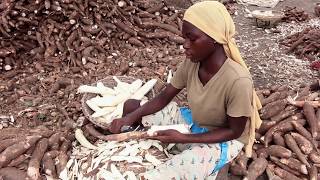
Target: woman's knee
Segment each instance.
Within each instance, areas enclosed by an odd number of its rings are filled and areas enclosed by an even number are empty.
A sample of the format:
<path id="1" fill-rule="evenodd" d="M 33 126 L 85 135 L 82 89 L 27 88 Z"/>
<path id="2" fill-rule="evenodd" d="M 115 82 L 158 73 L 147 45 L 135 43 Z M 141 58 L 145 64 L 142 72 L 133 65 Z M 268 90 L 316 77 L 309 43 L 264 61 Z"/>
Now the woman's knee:
<path id="1" fill-rule="evenodd" d="M 134 111 L 140 107 L 140 102 L 141 102 L 140 100 L 132 99 L 127 99 L 129 100 L 125 101 L 123 109 L 123 116 L 125 116 L 125 115 L 130 113 Z"/>

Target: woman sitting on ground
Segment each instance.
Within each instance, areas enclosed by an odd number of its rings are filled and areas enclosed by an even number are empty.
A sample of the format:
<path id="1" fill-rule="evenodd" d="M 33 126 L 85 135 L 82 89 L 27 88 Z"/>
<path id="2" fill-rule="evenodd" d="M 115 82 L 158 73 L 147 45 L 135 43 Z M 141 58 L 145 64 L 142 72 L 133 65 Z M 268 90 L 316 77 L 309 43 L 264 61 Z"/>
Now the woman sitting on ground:
<path id="1" fill-rule="evenodd" d="M 171 81 L 161 93 L 146 103 L 140 106 L 140 101 L 134 100 L 129 100 L 125 103 L 124 112 L 124 117 L 113 121 L 109 130 L 114 133 L 120 133 L 121 127 L 125 125 L 130 126 L 141 123 L 145 125 L 187 124 L 191 127 L 191 134 L 182 134 L 175 130 L 158 131 L 155 136 L 148 137 L 166 143 L 181 143 L 186 145 L 182 152 L 154 169 L 140 175 L 142 179 L 200 179 L 204 179 L 209 176 L 214 178 L 217 171 L 230 161 L 246 146 L 246 153 L 250 156 L 254 138 L 254 130 L 261 124 L 257 111 L 261 106 L 254 91 L 252 79 L 235 43 L 233 37 L 235 33 L 235 28 L 232 18 L 224 6 L 216 1 L 204 1 L 195 4 L 185 11 L 182 32 L 185 39 L 184 47 L 187 59 L 180 64 Z M 178 108 L 178 114 L 173 118 L 165 118 L 157 122 L 153 122 L 152 114 L 163 110 L 172 100 L 183 88 L 186 88 L 189 108 Z"/>

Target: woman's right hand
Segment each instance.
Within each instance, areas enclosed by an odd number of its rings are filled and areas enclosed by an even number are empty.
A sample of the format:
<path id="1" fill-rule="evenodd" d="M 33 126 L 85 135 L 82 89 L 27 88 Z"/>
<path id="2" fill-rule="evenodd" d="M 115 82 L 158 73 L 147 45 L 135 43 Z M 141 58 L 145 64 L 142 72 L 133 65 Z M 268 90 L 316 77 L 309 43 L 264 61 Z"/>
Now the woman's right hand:
<path id="1" fill-rule="evenodd" d="M 166 106 L 181 90 L 176 88 L 170 84 L 168 84 L 164 90 L 158 95 L 154 98 L 149 101 L 142 106 L 140 108 L 140 101 L 134 101 L 131 103 L 137 103 L 135 108 L 134 108 L 127 114 L 123 117 L 118 119 L 114 119 L 111 124 L 109 128 L 109 131 L 116 134 L 121 132 L 121 127 L 125 126 L 123 125 L 131 126 L 141 120 L 142 117 L 147 115 L 152 114 L 160 110 Z M 140 110 L 136 111 L 138 107 Z"/>
<path id="2" fill-rule="evenodd" d="M 115 118 L 112 122 L 109 128 L 109 131 L 112 133 L 117 134 L 121 132 L 121 128 L 124 126 L 131 126 L 138 120 L 132 116 L 131 116 L 128 114 L 127 116 L 120 118 L 116 119 Z"/>

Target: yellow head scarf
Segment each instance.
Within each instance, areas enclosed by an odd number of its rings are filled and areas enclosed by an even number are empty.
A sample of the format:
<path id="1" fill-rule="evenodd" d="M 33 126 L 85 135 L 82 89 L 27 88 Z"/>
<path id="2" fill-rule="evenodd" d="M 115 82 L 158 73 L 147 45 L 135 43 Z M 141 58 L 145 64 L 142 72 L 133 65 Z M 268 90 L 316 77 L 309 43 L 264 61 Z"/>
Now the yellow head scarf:
<path id="1" fill-rule="evenodd" d="M 227 56 L 231 59 L 239 63 L 249 71 L 246 65 L 241 56 L 234 39 L 232 38 L 235 34 L 235 26 L 233 21 L 230 15 L 224 5 L 217 1 L 204 1 L 195 4 L 187 9 L 184 15 L 184 20 L 189 22 L 214 39 L 214 40 L 223 45 L 225 51 Z M 250 157 L 252 153 L 252 148 L 255 138 L 255 129 L 260 127 L 261 121 L 258 111 L 261 107 L 261 104 L 257 96 L 255 90 L 253 93 L 253 108 L 252 115 L 250 121 L 249 142 L 245 148 L 246 155 Z"/>

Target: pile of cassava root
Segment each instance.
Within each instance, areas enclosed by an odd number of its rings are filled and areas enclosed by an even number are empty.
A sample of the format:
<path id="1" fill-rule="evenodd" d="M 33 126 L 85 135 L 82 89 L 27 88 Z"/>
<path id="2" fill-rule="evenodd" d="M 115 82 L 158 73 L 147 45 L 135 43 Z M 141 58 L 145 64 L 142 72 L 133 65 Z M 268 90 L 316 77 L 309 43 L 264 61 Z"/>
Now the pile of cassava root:
<path id="1" fill-rule="evenodd" d="M 251 158 L 247 158 L 243 152 L 231 163 L 229 171 L 233 179 L 242 178 L 253 180 L 258 178 L 267 179 L 288 179 L 292 180 L 305 179 L 316 179 L 320 165 L 320 157 L 318 145 L 320 138 L 320 124 L 319 81 L 308 85 L 302 86 L 297 90 L 293 90 L 286 86 L 273 86 L 267 89 L 257 91 L 263 107 L 260 111 L 260 117 L 264 120 L 260 129 L 256 131 L 256 142 L 253 148 L 253 154 Z M 8 128 L 0 130 L 0 137 L 2 142 L 0 144 L 0 176 L 6 177 L 13 175 L 19 179 L 24 179 L 20 177 L 27 177 L 35 179 L 43 175 L 50 177 L 57 177 L 61 174 L 61 170 L 66 164 L 70 156 L 69 148 L 74 139 L 73 134 L 67 130 L 53 131 L 43 127 L 38 127 L 34 129 Z M 84 135 L 92 142 L 93 134 L 88 132 Z M 100 139 L 101 134 L 98 134 L 94 140 Z M 89 125 L 85 128 L 90 129 Z"/>
<path id="2" fill-rule="evenodd" d="M 291 22 L 293 21 L 297 22 L 301 22 L 305 21 L 309 19 L 309 16 L 306 12 L 302 10 L 300 10 L 296 7 L 292 7 L 286 6 L 283 11 L 285 14 L 285 18 L 284 16 L 283 21 L 287 22 Z"/>
<path id="3" fill-rule="evenodd" d="M 47 179 L 56 179 L 64 168 L 69 159 L 70 155 L 69 150 L 74 140 L 74 134 L 67 130 L 52 131 L 43 126 L 40 126 L 32 129 L 14 128 L 8 128 L 0 130 L 0 178 L 6 180 L 8 179 L 13 180 L 23 180 L 28 179 L 32 180 Z"/>
<path id="4" fill-rule="evenodd" d="M 310 61 L 312 62 L 316 60 L 320 59 L 320 29 L 315 27 L 308 27 L 302 31 L 289 36 L 284 39 L 281 40 L 280 43 L 281 44 L 288 47 L 287 53 L 291 53 L 293 52 L 297 57 L 301 58 L 305 58 Z"/>
<path id="5" fill-rule="evenodd" d="M 249 180 L 253 180 L 259 177 L 263 177 L 271 179 L 288 179 L 292 180 L 305 179 L 309 179 L 316 180 L 318 176 L 318 168 L 320 168 L 320 155 L 318 146 L 320 138 L 320 111 L 319 82 L 317 81 L 308 86 L 302 87 L 297 91 L 291 90 L 286 86 L 274 86 L 268 89 L 256 91 L 262 103 L 263 107 L 260 111 L 260 117 L 264 120 L 259 130 L 256 131 L 256 142 L 253 147 L 253 153 L 252 158 L 247 158 L 243 152 L 231 163 L 229 171 L 234 175 L 244 177 Z"/>
<path id="6" fill-rule="evenodd" d="M 156 46 L 160 47 L 164 44 L 170 44 L 174 45 L 183 43 L 181 32 L 183 10 L 177 10 L 172 6 L 166 6 L 166 2 L 154 0 L 109 0 L 105 1 L 99 0 L 79 0 L 75 1 L 65 0 L 33 0 L 29 1 L 19 0 L 15 1 L 9 0 L 4 0 L 0 5 L 0 69 L 9 70 L 27 60 L 37 60 L 46 63 L 63 63 L 72 66 L 82 67 L 88 63 L 96 64 L 107 59 L 110 56 L 114 56 L 115 50 L 128 49 L 138 47 Z"/>

